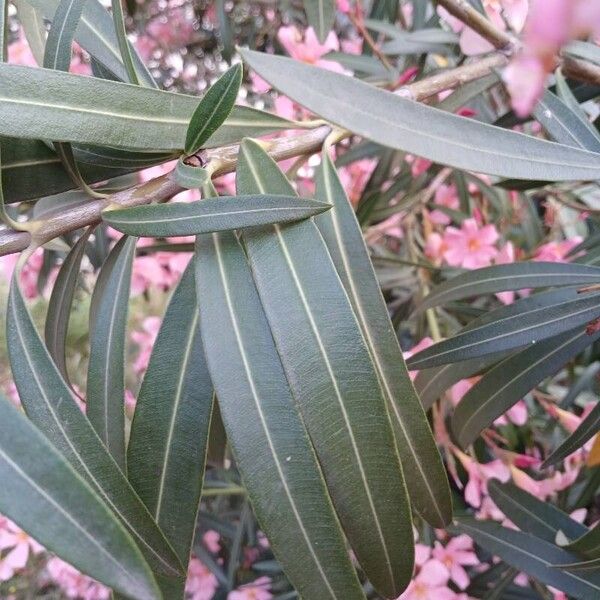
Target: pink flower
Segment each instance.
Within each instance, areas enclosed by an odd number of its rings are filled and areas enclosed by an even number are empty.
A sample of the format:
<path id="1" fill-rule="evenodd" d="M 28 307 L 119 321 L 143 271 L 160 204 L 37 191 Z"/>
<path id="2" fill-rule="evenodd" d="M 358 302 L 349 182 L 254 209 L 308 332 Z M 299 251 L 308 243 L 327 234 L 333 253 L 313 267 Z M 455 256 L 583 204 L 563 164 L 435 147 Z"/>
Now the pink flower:
<path id="1" fill-rule="evenodd" d="M 559 262 L 567 262 L 566 255 L 576 246 L 581 242 L 581 237 L 575 237 L 569 239 L 557 242 L 551 242 L 544 244 L 538 248 L 534 257 L 532 259 L 536 261 Z"/>
<path id="2" fill-rule="evenodd" d="M 211 600 L 219 584 L 215 575 L 200 561 L 196 558 L 192 558 L 189 564 L 186 584 L 185 589 L 187 596 L 190 600 Z"/>
<path id="3" fill-rule="evenodd" d="M 455 185 L 448 185 L 442 184 L 437 189 L 435 193 L 434 204 L 439 206 L 443 206 L 456 211 L 459 207 L 459 199 Z M 440 225 L 448 225 L 451 221 L 450 217 L 442 211 L 436 209 L 429 214 L 429 218 L 432 223 Z"/>
<path id="4" fill-rule="evenodd" d="M 3 569 L 17 571 L 25 567 L 31 554 L 38 554 L 44 549 L 40 544 L 33 539 L 10 520 L 5 520 L 2 530 L 0 532 L 0 551 L 8 551 L 2 559 Z"/>
<path id="5" fill-rule="evenodd" d="M 142 326 L 142 331 L 132 331 L 131 336 L 132 340 L 139 346 L 139 352 L 133 366 L 137 375 L 145 371 L 148 365 L 153 346 L 159 331 L 161 324 L 161 319 L 156 316 L 151 316 L 144 319 Z"/>
<path id="6" fill-rule="evenodd" d="M 498 426 L 501 425 L 506 425 L 510 422 L 517 426 L 521 426 L 525 425 L 528 419 L 528 415 L 527 406 L 523 400 L 520 400 L 514 405 L 503 415 L 494 421 L 494 425 Z"/>
<path id="7" fill-rule="evenodd" d="M 424 564 L 417 575 L 411 582 L 408 587 L 398 600 L 454 600 L 456 594 L 446 586 L 451 575 L 445 565 L 440 561 L 435 559 L 431 559 Z"/>
<path id="8" fill-rule="evenodd" d="M 500 249 L 494 260 L 495 264 L 509 264 L 515 262 L 515 249 L 513 244 L 509 241 Z M 507 305 L 512 303 L 515 298 L 515 292 L 513 291 L 498 292 L 496 296 L 503 304 Z"/>
<path id="9" fill-rule="evenodd" d="M 8 46 L 8 63 L 28 66 L 38 66 L 24 35 L 22 28 L 19 29 L 19 30 L 17 39 Z"/>
<path id="10" fill-rule="evenodd" d="M 449 571 L 451 580 L 463 591 L 469 584 L 469 578 L 463 566 L 472 566 L 477 565 L 479 561 L 476 555 L 472 550 L 472 540 L 466 535 L 460 535 L 451 539 L 444 548 L 440 542 L 436 541 L 432 554 L 434 558 L 444 564 Z"/>
<path id="11" fill-rule="evenodd" d="M 344 68 L 337 62 L 324 59 L 322 57 L 329 52 L 339 50 L 339 41 L 335 32 L 331 31 L 322 45 L 318 40 L 315 32 L 312 27 L 307 28 L 303 36 L 301 32 L 294 26 L 288 26 L 279 28 L 277 36 L 279 41 L 290 56 L 296 60 L 315 65 L 330 70 L 341 73 L 345 73 Z"/>
<path id="12" fill-rule="evenodd" d="M 494 225 L 487 225 L 479 228 L 475 220 L 471 218 L 463 221 L 460 229 L 453 227 L 448 227 L 444 234 L 443 243 L 445 247 L 442 254 L 448 264 L 456 267 L 461 266 L 468 269 L 473 269 L 491 265 L 492 259 L 496 256 L 498 251 L 494 245 L 498 241 L 499 235 Z"/>
<path id="13" fill-rule="evenodd" d="M 547 74 L 546 68 L 541 60 L 536 56 L 523 53 L 519 53 L 504 70 L 503 79 L 506 85 L 512 100 L 512 106 L 516 114 L 522 118 L 530 114 L 543 93 Z"/>
<path id="14" fill-rule="evenodd" d="M 355 161 L 339 170 L 340 178 L 345 189 L 352 204 L 356 206 L 361 197 L 363 191 L 376 165 L 376 161 L 372 159 L 364 159 Z"/>
<path id="15" fill-rule="evenodd" d="M 273 596 L 269 589 L 271 581 L 269 577 L 263 577 L 265 576 L 257 578 L 253 583 L 241 587 L 229 593 L 226 600 L 270 600 Z"/>
<path id="16" fill-rule="evenodd" d="M 406 360 L 415 354 L 433 345 L 434 343 L 431 337 L 427 336 L 421 340 L 421 341 L 408 351 L 403 352 L 403 356 L 405 360 Z M 414 380 L 418 374 L 417 370 L 411 371 L 409 373 L 411 380 Z"/>
<path id="17" fill-rule="evenodd" d="M 203 537 L 203 541 L 207 549 L 211 552 L 215 554 L 220 551 L 220 535 L 217 531 L 209 530 L 204 533 Z"/>
<path id="18" fill-rule="evenodd" d="M 483 496 L 487 496 L 487 484 L 490 479 L 497 479 L 504 483 L 510 479 L 510 470 L 502 461 L 497 459 L 487 463 L 479 463 L 469 456 L 455 448 L 453 450 L 467 472 L 468 478 L 468 482 L 465 488 L 465 499 L 469 504 L 475 508 L 482 506 L 482 500 Z"/>
<path id="19" fill-rule="evenodd" d="M 73 567 L 59 558 L 53 557 L 47 562 L 46 569 L 53 583 L 57 585 L 68 598 L 74 598 L 84 600 L 107 600 L 110 596 L 110 590 L 106 587 L 93 579 L 81 573 Z"/>

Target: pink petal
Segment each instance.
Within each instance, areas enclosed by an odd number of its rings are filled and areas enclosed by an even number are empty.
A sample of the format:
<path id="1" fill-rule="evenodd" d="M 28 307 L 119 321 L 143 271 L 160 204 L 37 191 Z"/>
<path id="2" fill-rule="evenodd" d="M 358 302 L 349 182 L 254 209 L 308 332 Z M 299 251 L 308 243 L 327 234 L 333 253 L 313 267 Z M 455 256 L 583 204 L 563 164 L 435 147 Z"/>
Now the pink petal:
<path id="1" fill-rule="evenodd" d="M 435 587 L 445 585 L 449 578 L 449 572 L 445 565 L 440 561 L 436 559 L 431 559 L 423 565 L 419 574 L 416 578 L 417 580 L 426 584 L 431 587 Z"/>

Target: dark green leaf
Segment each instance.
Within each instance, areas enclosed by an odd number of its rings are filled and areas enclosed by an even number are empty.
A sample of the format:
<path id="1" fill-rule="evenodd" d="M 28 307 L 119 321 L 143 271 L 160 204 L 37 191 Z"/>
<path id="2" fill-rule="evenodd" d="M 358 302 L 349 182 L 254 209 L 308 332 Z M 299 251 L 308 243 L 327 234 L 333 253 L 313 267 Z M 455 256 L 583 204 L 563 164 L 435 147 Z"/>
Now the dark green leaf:
<path id="1" fill-rule="evenodd" d="M 35 329 L 19 288 L 17 270 L 11 285 L 7 314 L 7 335 L 11 367 L 20 398 L 28 416 L 75 469 L 86 480 L 124 524 L 140 548 L 153 570 L 172 576 L 182 574 L 183 568 L 178 559 L 142 502 L 136 494 L 124 475 L 107 451 L 88 420 L 79 408 Z"/>
<path id="2" fill-rule="evenodd" d="M 550 543 L 555 543 L 557 534 L 560 530 L 568 537 L 572 539 L 582 536 L 587 532 L 587 528 L 550 503 L 539 499 L 511 483 L 502 483 L 497 480 L 491 480 L 487 486 L 492 499 L 501 511 L 520 529 Z"/>
<path id="3" fill-rule="evenodd" d="M 289 222 L 304 219 L 329 209 L 328 205 L 315 200 L 300 199 L 295 196 L 285 196 L 262 194 L 215 198 L 189 203 L 173 203 L 158 205 L 148 205 L 124 209 L 105 211 L 103 215 L 104 221 L 116 229 L 130 235 L 161 237 L 190 235 L 277 223 Z"/>
<path id="4" fill-rule="evenodd" d="M 0 71 L 0 135 L 106 145 L 120 148 L 154 150 L 181 150 L 189 121 L 197 105 L 198 99 L 190 96 L 140 87 L 128 84 L 37 68 L 2 64 Z M 282 118 L 245 107 L 235 107 L 226 123 L 207 142 L 206 147 L 220 146 L 236 142 L 246 135 L 259 135 L 273 130 L 289 128 L 289 122 Z"/>
<path id="5" fill-rule="evenodd" d="M 564 548 L 577 554 L 584 555 L 586 558 L 599 561 L 599 567 L 600 565 L 600 527 L 596 525 L 588 531 L 586 533 L 575 539 Z M 588 568 L 585 565 L 584 568 Z"/>
<path id="6" fill-rule="evenodd" d="M 545 541 L 528 534 L 503 527 L 499 524 L 491 521 L 480 521 L 473 518 L 461 518 L 456 521 L 459 530 L 469 535 L 478 544 L 507 563 L 515 567 L 547 585 L 557 588 L 574 597 L 589 600 L 597 599 L 600 592 L 600 574 L 590 574 L 585 577 L 575 573 L 571 573 L 554 567 L 555 564 L 574 562 L 576 556 Z"/>
<path id="7" fill-rule="evenodd" d="M 581 285 L 600 282 L 600 268 L 567 263 L 537 262 L 534 261 L 499 265 L 469 271 L 452 278 L 437 286 L 430 293 L 418 306 L 418 311 L 421 312 L 432 307 L 446 304 L 450 302 L 503 291 L 543 287 Z"/>
<path id="8" fill-rule="evenodd" d="M 302 421 L 297 411 L 242 249 L 231 233 L 199 237 L 197 242 L 196 277 L 203 339 L 209 367 L 215 386 L 224 424 L 246 487 L 261 525 L 267 534 L 274 552 L 294 586 L 305 598 L 364 598 L 348 558 L 340 528 L 329 499 L 318 464 Z"/>
<path id="9" fill-rule="evenodd" d="M 385 404 L 368 348 L 326 247 L 314 223 L 307 220 L 293 225 L 280 225 L 243 231 L 243 238 L 255 280 L 287 377 L 323 469 L 330 493 L 347 536 L 367 576 L 382 596 L 397 597 L 409 581 L 413 568 L 411 519 L 404 481 Z M 238 158 L 237 192 L 293 194 L 293 189 L 275 163 L 257 143 L 245 139 Z"/>
<path id="10" fill-rule="evenodd" d="M 588 180 L 600 179 L 600 159 L 597 154 L 550 142 L 455 115 L 401 97 L 390 92 L 372 87 L 359 80 L 282 57 L 241 50 L 242 54 L 247 63 L 276 88 L 318 115 L 369 139 L 390 147 L 422 156 L 436 162 L 458 168 L 495 175 L 524 179 L 561 180 Z"/>
<path id="11" fill-rule="evenodd" d="M 45 325 L 45 342 L 49 352 L 65 381 L 69 381 L 66 364 L 65 353 L 65 345 L 73 299 L 78 280 L 81 263 L 89 237 L 93 230 L 92 226 L 83 233 L 65 259 L 58 273 L 49 302 Z"/>
<path id="12" fill-rule="evenodd" d="M 409 490 L 412 503 L 417 511 L 435 527 L 443 527 L 449 523 L 452 517 L 452 505 L 445 471 L 426 417 L 410 379 L 393 326 L 362 236 L 362 232 L 330 157 L 325 149 L 322 159 L 322 164 L 316 175 L 316 196 L 325 202 L 332 204 L 333 208 L 315 219 L 352 305 L 373 360 L 383 395 L 386 399 L 404 472 L 412 475 Z"/>
<path id="13" fill-rule="evenodd" d="M 489 426 L 542 380 L 558 371 L 571 359 L 600 337 L 600 334 L 589 335 L 582 327 L 558 336 L 546 339 L 508 357 L 498 363 L 483 376 L 466 394 L 455 409 L 452 419 L 452 428 L 461 446 L 466 447 L 474 441 L 483 429 Z"/>
<path id="14" fill-rule="evenodd" d="M 308 25 L 313 27 L 316 33 L 318 40 L 323 44 L 334 25 L 336 9 L 336 4 L 335 0 L 303 0 L 304 7 L 307 17 Z"/>
<path id="15" fill-rule="evenodd" d="M 187 130 L 185 142 L 185 154 L 190 155 L 196 153 L 224 122 L 234 107 L 238 92 L 242 82 L 243 70 L 241 63 L 231 68 L 216 81 L 207 91 L 200 101 L 191 118 Z"/>
<path id="16" fill-rule="evenodd" d="M 600 293 L 587 293 L 579 294 L 576 289 L 570 289 L 572 299 L 540 308 L 534 308 L 513 316 L 500 318 L 488 324 L 466 331 L 422 351 L 410 358 L 408 364 L 411 369 L 428 368 L 495 353 L 539 342 L 546 339 L 583 326 L 600 315 L 599 303 Z"/>
<path id="17" fill-rule="evenodd" d="M 190 264 L 186 270 L 170 301 L 155 343 L 137 400 L 128 448 L 128 471 L 129 479 L 184 564 L 188 562 L 202 485 L 213 399 L 213 391 L 204 356 L 199 329 L 193 268 Z"/>
<path id="18" fill-rule="evenodd" d="M 94 492 L 38 430 L 4 398 L 0 396 L 0 421 L 4 430 L 0 439 L 0 477 L 3 483 L 0 487 L 0 510 L 47 548 L 85 573 L 131 598 L 142 600 L 161 598 L 149 568 L 129 534 Z"/>
<path id="19" fill-rule="evenodd" d="M 43 65 L 44 68 L 65 71 L 69 70 L 71 59 L 72 44 L 77 27 L 79 23 L 86 0 L 60 0 L 53 19 L 53 23 L 46 42 Z"/>
<path id="20" fill-rule="evenodd" d="M 116 34 L 121 58 L 127 74 L 127 81 L 133 84 L 138 85 L 142 84 L 137 74 L 133 58 L 133 50 L 131 45 L 128 40 L 125 24 L 125 17 L 121 0 L 111 0 L 112 15 Z M 149 87 L 156 87 L 155 84 Z"/>
<path id="21" fill-rule="evenodd" d="M 135 254 L 136 238 L 123 236 L 111 251 L 102 267 L 92 298 L 92 309 L 90 315 L 90 353 L 87 384 L 87 414 L 92 425 L 109 452 L 123 471 L 126 472 L 125 440 L 125 387 L 124 376 L 125 344 L 132 265 Z"/>

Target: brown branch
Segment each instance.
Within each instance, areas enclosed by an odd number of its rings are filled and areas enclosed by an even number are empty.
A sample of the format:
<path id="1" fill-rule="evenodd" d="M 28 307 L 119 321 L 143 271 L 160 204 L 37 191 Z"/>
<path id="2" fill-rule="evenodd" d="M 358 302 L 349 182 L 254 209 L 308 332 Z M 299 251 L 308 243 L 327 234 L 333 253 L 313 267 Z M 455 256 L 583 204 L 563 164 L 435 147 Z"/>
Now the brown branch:
<path id="1" fill-rule="evenodd" d="M 594 64 L 589 62 L 571 57 L 563 57 L 562 68 L 563 74 L 568 78 L 593 84 L 600 85 L 600 66 Z"/>
<path id="2" fill-rule="evenodd" d="M 58 237 L 86 226 L 98 224 L 102 219 L 102 213 L 108 206 L 117 205 L 123 207 L 130 207 L 152 203 L 166 202 L 185 189 L 180 186 L 171 179 L 170 174 L 166 174 L 101 199 L 89 199 L 69 208 L 65 211 L 39 223 L 39 227 L 32 232 L 19 232 L 8 229 L 0 230 L 0 256 L 25 250 L 33 242 L 37 245 L 42 245 Z M 274 160 L 279 161 L 319 150 L 332 128 L 325 125 L 296 136 L 280 138 L 267 143 L 267 150 Z M 231 146 L 206 151 L 208 163 L 214 167 L 213 176 L 220 176 L 235 171 L 239 146 Z"/>
<path id="3" fill-rule="evenodd" d="M 478 33 L 485 39 L 491 43 L 495 48 L 509 53 L 513 51 L 519 42 L 510 34 L 495 27 L 492 22 L 478 11 L 466 0 L 437 0 L 437 4 L 443 7 L 453 16 Z"/>
<path id="4" fill-rule="evenodd" d="M 495 53 L 476 61 L 456 68 L 443 71 L 421 80 L 399 88 L 396 93 L 413 100 L 420 101 L 432 96 L 442 91 L 456 88 L 469 82 L 484 77 L 493 71 L 494 69 L 504 67 L 508 62 L 508 57 L 502 53 Z"/>

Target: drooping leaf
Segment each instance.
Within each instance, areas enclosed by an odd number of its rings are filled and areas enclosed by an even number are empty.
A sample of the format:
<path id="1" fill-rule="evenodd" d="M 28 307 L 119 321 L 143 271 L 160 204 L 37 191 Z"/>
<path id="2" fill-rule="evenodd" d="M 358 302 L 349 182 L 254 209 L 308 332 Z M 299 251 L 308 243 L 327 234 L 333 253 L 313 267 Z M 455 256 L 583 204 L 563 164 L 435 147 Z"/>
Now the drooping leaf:
<path id="1" fill-rule="evenodd" d="M 283 57 L 242 50 L 243 59 L 260 75 L 283 93 L 323 118 L 375 142 L 457 168 L 506 177 L 548 180 L 592 180 L 600 178 L 598 154 L 543 140 L 448 113 L 373 87 L 357 79 L 315 67 Z"/>
<path id="2" fill-rule="evenodd" d="M 4 398 L 0 396 L 0 421 L 4 430 L 0 439 L 0 474 L 3 484 L 0 488 L 0 510 L 51 551 L 92 577 L 130 597 L 140 600 L 161 598 L 149 568 L 131 537 L 114 515 L 86 483 L 37 429 Z"/>
<path id="3" fill-rule="evenodd" d="M 577 289 L 567 288 L 571 293 L 571 299 L 547 306 L 524 311 L 514 316 L 499 318 L 488 324 L 466 331 L 422 351 L 411 357 L 408 362 L 410 369 L 428 368 L 495 353 L 532 344 L 574 329 L 595 319 L 600 313 L 598 306 L 599 292 L 579 294 Z"/>
<path id="4" fill-rule="evenodd" d="M 122 472 L 109 454 L 85 415 L 81 412 L 37 332 L 24 302 L 18 283 L 18 269 L 11 283 L 7 313 L 7 335 L 10 361 L 14 379 L 22 403 L 28 416 L 58 450 L 119 518 L 137 543 L 153 571 L 175 576 L 183 574 L 183 569 L 176 555 Z"/>
<path id="5" fill-rule="evenodd" d="M 490 480 L 488 487 L 491 498 L 501 511 L 520 529 L 550 543 L 555 543 L 556 537 L 559 532 L 563 532 L 566 536 L 572 539 L 582 536 L 587 532 L 587 528 L 573 519 L 567 514 L 548 502 L 543 501 L 511 483 L 502 483 L 497 480 Z"/>
<path id="6" fill-rule="evenodd" d="M 313 27 L 316 33 L 318 40 L 323 44 L 332 28 L 335 20 L 336 6 L 335 0 L 303 0 L 304 7 L 307 17 L 308 25 Z"/>
<path id="7" fill-rule="evenodd" d="M 567 438 L 544 462 L 542 466 L 544 468 L 554 465 L 568 456 L 580 448 L 590 440 L 600 429 L 600 403 L 598 403 L 581 423 L 574 432 L 570 434 Z"/>
<path id="8" fill-rule="evenodd" d="M 135 253 L 136 238 L 123 236 L 111 251 L 102 267 L 92 298 L 90 318 L 90 352 L 87 383 L 87 414 L 92 425 L 107 449 L 122 470 L 126 473 L 125 432 L 125 383 L 124 379 L 125 343 L 132 266 Z"/>
<path id="9" fill-rule="evenodd" d="M 342 534 L 324 483 L 322 475 L 308 436 L 293 399 L 242 249 L 232 233 L 201 236 L 197 239 L 196 278 L 204 345 L 224 424 L 246 487 L 258 519 L 269 539 L 275 555 L 292 583 L 303 597 L 360 599 L 364 597 L 348 558 Z"/>
<path id="10" fill-rule="evenodd" d="M 322 238 L 311 219 L 292 225 L 279 225 L 243 231 L 243 238 L 253 274 L 287 377 L 323 469 L 329 490 L 348 539 L 367 576 L 380 594 L 389 598 L 398 596 L 409 582 L 413 567 L 410 510 L 403 476 L 384 399 L 381 393 L 372 360 L 353 311 Z M 269 193 L 291 194 L 293 189 L 272 159 L 254 142 L 244 139 L 238 160 L 237 193 Z"/>
<path id="11" fill-rule="evenodd" d="M 106 9 L 98 0 L 86 0 L 81 20 L 75 35 L 76 41 L 93 57 L 122 81 L 127 81 L 127 72 L 120 57 L 119 46 L 113 21 Z M 45 19 L 52 22 L 60 0 L 25 0 Z M 135 50 L 130 46 L 137 75 L 148 87 L 156 87 L 155 81 Z"/>
<path id="12" fill-rule="evenodd" d="M 155 343 L 138 397 L 128 447 L 128 473 L 129 479 L 184 564 L 188 561 L 194 532 L 202 485 L 213 399 L 213 390 L 206 364 L 199 331 L 193 265 L 189 265 L 170 301 Z"/>
<path id="13" fill-rule="evenodd" d="M 544 287 L 582 285 L 600 282 L 600 268 L 583 265 L 567 263 L 537 262 L 533 261 L 499 265 L 468 271 L 450 279 L 435 287 L 432 291 L 418 306 L 418 311 L 421 312 L 433 307 L 468 298 L 505 291 Z"/>
<path id="14" fill-rule="evenodd" d="M 72 305 L 79 274 L 81 263 L 89 237 L 94 228 L 90 227 L 82 234 L 65 259 L 59 271 L 50 297 L 45 324 L 45 342 L 49 352 L 65 381 L 69 381 L 66 364 L 65 349 L 66 339 Z"/>
<path id="15" fill-rule="evenodd" d="M 507 358 L 499 362 L 482 377 L 462 398 L 455 410 L 452 419 L 452 428 L 461 446 L 466 447 L 474 441 L 483 429 L 489 426 L 519 400 L 545 378 L 557 372 L 572 358 L 581 352 L 600 337 L 600 333 L 589 335 L 584 328 L 579 328 L 534 344 L 519 352 L 512 354 Z"/>
<path id="16" fill-rule="evenodd" d="M 456 520 L 458 529 L 467 534 L 478 544 L 507 563 L 530 575 L 542 583 L 549 585 L 577 598 L 592 600 L 600 594 L 600 574 L 586 574 L 585 576 L 555 568 L 554 565 L 572 562 L 576 559 L 575 555 L 532 535 L 506 528 L 495 522 L 477 520 L 473 518 L 461 518 Z"/>
<path id="17" fill-rule="evenodd" d="M 231 68 L 224 74 L 208 89 L 195 110 L 190 120 L 185 139 L 185 154 L 190 155 L 196 153 L 224 122 L 233 109 L 242 81 L 243 69 L 240 63 Z"/>
<path id="18" fill-rule="evenodd" d="M 191 203 L 175 203 L 148 205 L 123 209 L 104 211 L 103 216 L 104 221 L 116 229 L 130 235 L 161 237 L 190 235 L 277 223 L 282 223 L 304 219 L 329 209 L 327 204 L 314 200 L 307 200 L 288 195 L 253 194 L 242 196 L 213 198 Z"/>
<path id="19" fill-rule="evenodd" d="M 579 537 L 573 540 L 572 542 L 565 546 L 565 549 L 584 556 L 591 560 L 598 560 L 600 565 L 600 529 L 596 524 L 595 526 Z"/>
<path id="20" fill-rule="evenodd" d="M 443 465 L 425 415 L 410 379 L 394 329 L 354 212 L 327 151 L 323 151 L 322 165 L 316 175 L 316 196 L 334 207 L 315 219 L 352 305 L 373 360 L 383 394 L 386 399 L 404 472 L 412 474 L 409 493 L 413 505 L 418 512 L 435 527 L 442 527 L 448 524 L 452 517 L 452 507 L 449 489 Z"/>
<path id="21" fill-rule="evenodd" d="M 37 68 L 2 64 L 0 72 L 0 135 L 104 145 L 120 148 L 165 151 L 181 149 L 189 121 L 197 105 L 198 98 L 128 84 Z M 288 128 L 289 122 L 277 116 L 244 107 L 235 107 L 226 123 L 206 142 L 205 147 L 226 145 L 238 141 L 246 135 L 260 135 L 269 131 Z"/>

